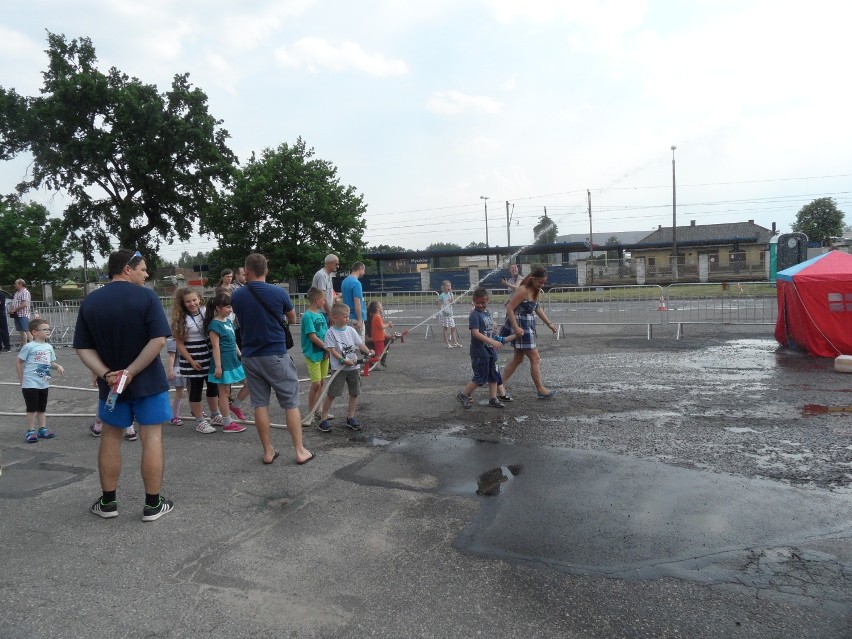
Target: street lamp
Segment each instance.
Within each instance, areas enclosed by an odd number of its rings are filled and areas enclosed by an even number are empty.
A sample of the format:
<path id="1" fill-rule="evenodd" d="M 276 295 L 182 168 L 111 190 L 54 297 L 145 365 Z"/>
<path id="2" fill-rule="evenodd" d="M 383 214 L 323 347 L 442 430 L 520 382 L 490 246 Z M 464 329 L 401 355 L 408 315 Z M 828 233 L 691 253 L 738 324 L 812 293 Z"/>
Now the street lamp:
<path id="1" fill-rule="evenodd" d="M 674 281 L 678 279 L 678 259 L 677 236 L 676 209 L 676 174 L 675 155 L 676 145 L 671 145 L 672 157 L 672 214 L 673 218 L 672 237 L 673 252 L 674 256 L 672 267 L 672 273 Z"/>
<path id="2" fill-rule="evenodd" d="M 484 201 L 485 219 L 485 227 L 486 249 L 486 253 L 487 267 L 490 267 L 490 256 L 488 252 L 489 246 L 488 231 L 487 200 L 490 198 L 487 196 L 479 196 Z"/>

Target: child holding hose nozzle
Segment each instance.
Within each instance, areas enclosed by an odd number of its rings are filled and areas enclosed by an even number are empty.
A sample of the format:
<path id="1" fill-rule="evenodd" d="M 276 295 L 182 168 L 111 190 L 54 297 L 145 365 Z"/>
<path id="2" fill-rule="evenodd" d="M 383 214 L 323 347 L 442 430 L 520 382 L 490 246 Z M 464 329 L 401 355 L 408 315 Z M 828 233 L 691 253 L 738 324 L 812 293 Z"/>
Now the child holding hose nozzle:
<path id="1" fill-rule="evenodd" d="M 387 332 L 387 328 L 393 328 L 393 322 L 389 321 L 385 322 L 383 316 L 383 307 L 381 303 L 377 301 L 371 301 L 367 308 L 366 342 L 373 347 L 375 354 L 369 361 L 371 369 L 382 370 L 386 367 L 387 355 L 386 346 L 395 339 L 394 334 Z"/>
<path id="2" fill-rule="evenodd" d="M 323 403 L 321 421 L 318 428 L 323 432 L 331 432 L 328 413 L 334 399 L 342 394 L 344 383 L 348 386 L 349 400 L 346 424 L 350 430 L 357 431 L 363 429 L 355 417 L 357 402 L 360 391 L 360 372 L 357 355 L 359 351 L 370 358 L 375 354 L 363 342 L 358 332 L 348 324 L 349 308 L 346 304 L 337 303 L 332 306 L 331 312 L 332 326 L 326 333 L 324 342 L 329 351 L 330 365 L 333 375 L 328 385 L 327 396 Z"/>

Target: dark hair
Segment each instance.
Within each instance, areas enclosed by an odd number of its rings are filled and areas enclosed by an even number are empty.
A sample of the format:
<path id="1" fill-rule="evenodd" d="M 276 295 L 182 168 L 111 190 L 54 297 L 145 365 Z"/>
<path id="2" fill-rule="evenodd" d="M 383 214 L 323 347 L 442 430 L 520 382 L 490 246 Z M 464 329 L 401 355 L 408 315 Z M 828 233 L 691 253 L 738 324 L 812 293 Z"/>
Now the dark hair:
<path id="1" fill-rule="evenodd" d="M 472 299 L 474 300 L 489 296 L 488 291 L 484 288 L 479 288 L 474 290 L 472 295 Z"/>
<path id="2" fill-rule="evenodd" d="M 208 334 L 210 324 L 216 315 L 216 309 L 223 306 L 231 303 L 231 297 L 229 293 L 220 292 L 208 301 L 203 324 L 204 335 Z"/>
<path id="3" fill-rule="evenodd" d="M 374 300 L 370 302 L 367 306 L 367 318 L 366 335 L 370 337 L 371 340 L 375 341 L 376 337 L 373 333 L 373 318 L 378 312 L 379 302 Z"/>
<path id="4" fill-rule="evenodd" d="M 365 264 L 362 262 L 356 262 L 354 263 L 353 263 L 351 268 L 349 273 L 353 273 L 364 268 L 365 268 Z"/>
<path id="5" fill-rule="evenodd" d="M 226 275 L 234 275 L 233 269 L 226 268 L 221 271 L 220 275 L 220 279 L 218 285 L 221 286 L 223 280 Z"/>
<path id="6" fill-rule="evenodd" d="M 126 249 L 121 249 L 109 255 L 108 262 L 108 275 L 110 279 L 122 273 L 125 266 L 129 266 L 133 267 L 144 259 L 141 255 L 136 255 L 137 251 Z"/>

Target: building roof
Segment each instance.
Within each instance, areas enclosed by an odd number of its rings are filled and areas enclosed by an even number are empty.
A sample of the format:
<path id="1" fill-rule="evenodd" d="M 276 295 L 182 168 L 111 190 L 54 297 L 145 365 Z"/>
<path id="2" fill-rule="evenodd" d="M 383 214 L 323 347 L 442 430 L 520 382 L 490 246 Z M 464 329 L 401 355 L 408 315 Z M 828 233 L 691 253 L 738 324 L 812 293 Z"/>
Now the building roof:
<path id="1" fill-rule="evenodd" d="M 701 225 L 677 226 L 677 242 L 700 242 L 711 243 L 715 241 L 728 244 L 738 240 L 748 240 L 758 244 L 768 243 L 774 234 L 772 230 L 757 225 L 752 221 L 747 222 Z M 640 244 L 655 244 L 672 243 L 672 227 L 663 227 L 649 234 L 636 243 Z"/>

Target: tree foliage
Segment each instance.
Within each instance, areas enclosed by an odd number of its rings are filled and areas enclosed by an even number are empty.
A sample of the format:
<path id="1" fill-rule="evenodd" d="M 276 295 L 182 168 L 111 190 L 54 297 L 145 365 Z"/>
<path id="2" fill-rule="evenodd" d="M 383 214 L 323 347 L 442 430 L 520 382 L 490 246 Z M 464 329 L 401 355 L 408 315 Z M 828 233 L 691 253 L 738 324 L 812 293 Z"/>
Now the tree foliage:
<path id="1" fill-rule="evenodd" d="M 797 214 L 796 220 L 792 227 L 792 231 L 805 233 L 811 242 L 818 242 L 824 246 L 829 245 L 831 237 L 842 236 L 844 228 L 844 213 L 838 209 L 835 201 L 830 196 L 816 199 L 801 208 Z"/>
<path id="2" fill-rule="evenodd" d="M 606 254 L 608 259 L 617 259 L 619 254 L 617 247 L 621 246 L 620 240 L 615 236 L 611 236 L 606 240 L 605 247 L 608 249 Z"/>
<path id="3" fill-rule="evenodd" d="M 48 33 L 48 64 L 40 97 L 22 97 L 13 90 L 0 89 L 0 158 L 8 159 L 25 150 L 33 153 L 32 176 L 18 186 L 19 192 L 40 188 L 66 191 L 73 201 L 64 214 L 68 230 L 86 236 L 103 255 L 109 252 L 113 236 L 122 247 L 135 248 L 152 257 L 163 241 L 188 240 L 196 221 L 209 213 L 214 203 L 216 189 L 229 178 L 235 158 L 225 144 L 228 134 L 208 112 L 206 94 L 189 83 L 187 74 L 175 75 L 170 91 L 160 95 L 156 87 L 129 76 L 112 67 L 106 75 L 97 69 L 95 50 L 88 37 L 68 42 L 63 35 Z"/>
<path id="4" fill-rule="evenodd" d="M 269 262 L 270 279 L 275 280 L 313 274 L 322 264 L 326 253 L 336 253 L 344 264 L 349 264 L 357 259 L 363 247 L 365 203 L 352 186 L 341 186 L 333 163 L 313 157 L 315 153 L 300 137 L 293 146 L 283 142 L 277 149 L 265 149 L 259 159 L 253 154 L 247 164 L 235 172 L 232 191 L 224 195 L 215 212 L 205 217 L 203 231 L 212 234 L 218 242 L 219 249 L 211 254 L 211 261 L 227 265 L 242 264 L 247 253 L 255 251 L 265 254 Z"/>
<path id="5" fill-rule="evenodd" d="M 384 244 L 378 244 L 378 245 L 367 247 L 364 252 L 379 253 L 383 252 L 387 253 L 406 252 L 411 250 L 400 246 Z"/>
<path id="6" fill-rule="evenodd" d="M 436 268 L 459 268 L 459 259 L 457 255 L 452 257 L 442 257 L 436 258 L 434 264 Z M 433 243 L 426 247 L 426 250 L 432 250 L 436 251 L 461 249 L 461 246 L 455 243 L 447 242 L 436 242 L 438 243 Z"/>
<path id="7" fill-rule="evenodd" d="M 71 256 L 71 250 L 61 220 L 48 217 L 47 209 L 43 205 L 35 203 L 23 203 L 15 197 L 7 197 L 0 200 L 0 282 L 11 282 L 20 277 L 28 281 L 55 281 L 66 277 Z"/>
<path id="8" fill-rule="evenodd" d="M 539 218 L 539 220 L 533 228 L 534 238 L 534 244 L 550 244 L 555 243 L 558 232 L 557 225 L 545 214 Z"/>

